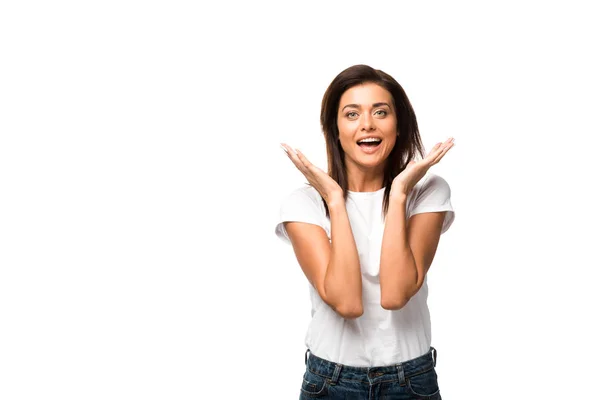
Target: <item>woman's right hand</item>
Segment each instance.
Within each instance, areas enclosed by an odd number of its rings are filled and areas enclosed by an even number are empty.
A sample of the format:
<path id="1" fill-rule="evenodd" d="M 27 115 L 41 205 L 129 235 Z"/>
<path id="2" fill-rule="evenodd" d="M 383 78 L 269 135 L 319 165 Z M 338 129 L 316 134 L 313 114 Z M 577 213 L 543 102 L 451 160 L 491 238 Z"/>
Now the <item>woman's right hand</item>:
<path id="1" fill-rule="evenodd" d="M 294 164 L 306 178 L 312 187 L 314 187 L 328 204 L 333 199 L 343 198 L 343 191 L 339 184 L 326 173 L 314 165 L 297 149 L 297 154 L 289 145 L 282 143 L 280 144 L 290 159 Z"/>

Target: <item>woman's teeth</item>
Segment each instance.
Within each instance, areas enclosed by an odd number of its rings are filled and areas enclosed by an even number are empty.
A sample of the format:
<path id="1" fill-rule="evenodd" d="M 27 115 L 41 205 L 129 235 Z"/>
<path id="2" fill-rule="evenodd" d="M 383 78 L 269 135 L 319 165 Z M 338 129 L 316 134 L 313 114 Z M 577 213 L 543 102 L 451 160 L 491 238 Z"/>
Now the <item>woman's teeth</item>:
<path id="1" fill-rule="evenodd" d="M 381 143 L 381 141 L 373 142 L 364 142 L 360 141 L 358 145 L 361 149 L 364 152 L 368 154 L 372 154 L 377 151 Z"/>

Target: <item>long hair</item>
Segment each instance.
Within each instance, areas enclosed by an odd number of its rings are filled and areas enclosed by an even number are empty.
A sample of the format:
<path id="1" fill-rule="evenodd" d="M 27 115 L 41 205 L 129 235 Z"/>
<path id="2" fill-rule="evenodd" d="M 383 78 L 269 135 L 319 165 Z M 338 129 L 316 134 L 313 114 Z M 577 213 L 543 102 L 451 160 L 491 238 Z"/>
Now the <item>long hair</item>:
<path id="1" fill-rule="evenodd" d="M 418 154 L 424 159 L 424 151 L 414 111 L 409 100 L 400 84 L 392 77 L 386 73 L 366 65 L 355 65 L 346 69 L 336 76 L 324 93 L 321 106 L 320 123 L 325 137 L 328 165 L 328 175 L 338 183 L 344 192 L 345 201 L 348 195 L 348 180 L 343 151 L 339 138 L 339 132 L 337 124 L 337 117 L 340 100 L 344 92 L 350 88 L 363 83 L 374 83 L 389 91 L 393 100 L 393 106 L 397 119 L 397 136 L 395 145 L 385 162 L 383 183 L 385 187 L 382 211 L 382 217 L 387 216 L 392 180 L 405 169 L 407 164 Z M 325 206 L 326 216 L 330 217 L 329 210 L 324 199 L 322 199 Z"/>

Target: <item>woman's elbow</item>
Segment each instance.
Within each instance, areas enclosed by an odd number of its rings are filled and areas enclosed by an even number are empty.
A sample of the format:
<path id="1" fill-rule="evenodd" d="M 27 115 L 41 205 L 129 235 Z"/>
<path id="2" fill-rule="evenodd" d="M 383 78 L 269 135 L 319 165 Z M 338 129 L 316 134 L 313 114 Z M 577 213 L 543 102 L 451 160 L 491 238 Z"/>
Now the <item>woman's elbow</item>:
<path id="1" fill-rule="evenodd" d="M 348 307 L 341 309 L 336 310 L 337 313 L 341 316 L 346 319 L 354 319 L 358 318 L 363 315 L 364 310 L 363 309 L 362 304 L 357 306 L 352 307 Z"/>
<path id="2" fill-rule="evenodd" d="M 409 299 L 404 298 L 400 300 L 392 301 L 382 300 L 381 302 L 381 306 L 383 309 L 390 310 L 398 310 L 402 308 L 407 304 Z"/>

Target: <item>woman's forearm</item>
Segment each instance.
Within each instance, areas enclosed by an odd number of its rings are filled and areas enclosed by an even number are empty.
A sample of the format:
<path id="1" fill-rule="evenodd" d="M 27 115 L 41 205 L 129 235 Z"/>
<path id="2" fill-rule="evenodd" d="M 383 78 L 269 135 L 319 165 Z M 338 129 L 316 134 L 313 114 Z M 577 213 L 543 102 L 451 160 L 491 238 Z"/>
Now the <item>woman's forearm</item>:
<path id="1" fill-rule="evenodd" d="M 411 293 L 417 285 L 418 279 L 418 272 L 415 260 L 408 241 L 408 224 L 406 220 L 406 196 L 390 197 L 390 201 L 384 229 L 380 259 L 380 272 L 381 304 L 384 309 L 398 309 L 403 307 L 410 298 Z"/>
<path id="2" fill-rule="evenodd" d="M 358 252 L 346 209 L 344 197 L 337 197 L 328 201 L 331 224 L 331 250 L 325 278 L 324 286 L 327 298 L 330 303 L 335 305 L 336 312 L 347 318 L 356 318 L 363 314 L 362 293 L 362 277 Z"/>

